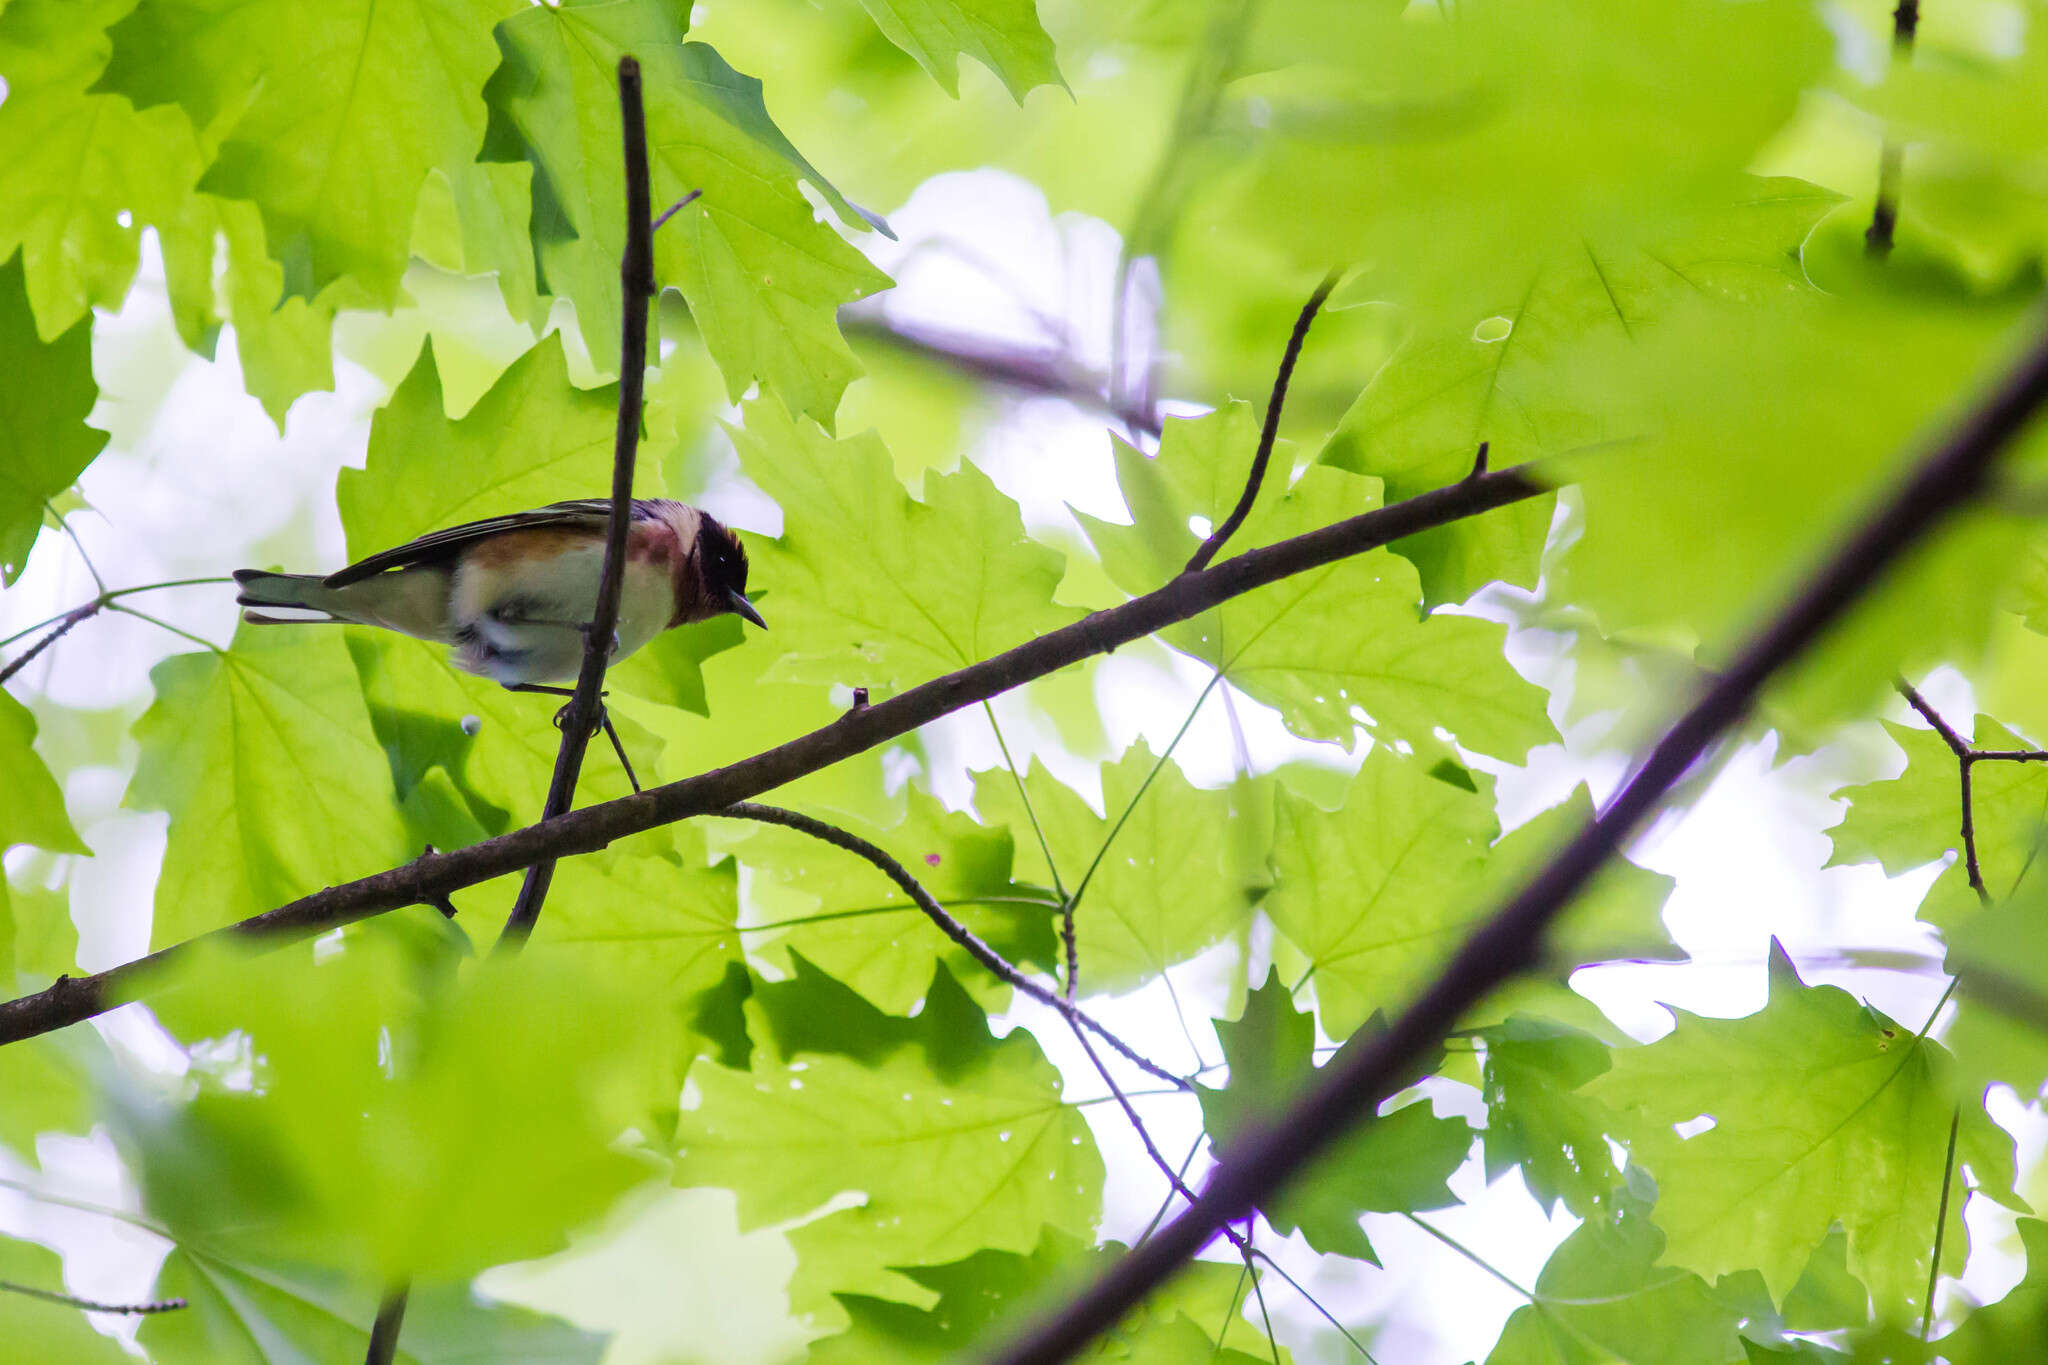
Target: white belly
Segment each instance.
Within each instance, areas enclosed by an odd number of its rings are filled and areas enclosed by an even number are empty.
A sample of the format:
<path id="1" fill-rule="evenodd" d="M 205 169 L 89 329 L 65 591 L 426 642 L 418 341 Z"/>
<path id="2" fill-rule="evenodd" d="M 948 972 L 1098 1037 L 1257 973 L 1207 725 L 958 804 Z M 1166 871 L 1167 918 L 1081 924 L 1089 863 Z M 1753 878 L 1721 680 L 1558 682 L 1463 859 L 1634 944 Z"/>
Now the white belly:
<path id="1" fill-rule="evenodd" d="M 453 619 L 472 630 L 454 656 L 458 666 L 509 686 L 525 683 L 570 681 L 579 673 L 584 650 L 582 624 L 593 612 L 603 556 L 601 545 L 536 564 L 524 563 L 503 569 L 466 568 L 457 575 L 453 591 Z M 622 586 L 613 662 L 634 652 L 666 627 L 675 607 L 667 572 L 644 561 L 628 561 Z"/>

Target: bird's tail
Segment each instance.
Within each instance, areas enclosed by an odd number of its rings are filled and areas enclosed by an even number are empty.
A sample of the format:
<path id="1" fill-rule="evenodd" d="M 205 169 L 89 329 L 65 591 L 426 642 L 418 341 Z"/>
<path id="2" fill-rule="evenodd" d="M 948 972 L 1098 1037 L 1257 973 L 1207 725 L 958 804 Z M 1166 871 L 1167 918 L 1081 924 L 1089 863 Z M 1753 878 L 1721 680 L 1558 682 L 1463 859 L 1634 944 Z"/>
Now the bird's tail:
<path id="1" fill-rule="evenodd" d="M 239 588 L 237 603 L 245 608 L 278 607 L 319 614 L 307 616 L 279 616 L 256 610 L 245 611 L 243 620 L 257 624 L 291 624 L 355 619 L 342 606 L 339 591 L 325 587 L 320 576 L 283 574 L 251 569 L 238 569 L 233 576 Z"/>

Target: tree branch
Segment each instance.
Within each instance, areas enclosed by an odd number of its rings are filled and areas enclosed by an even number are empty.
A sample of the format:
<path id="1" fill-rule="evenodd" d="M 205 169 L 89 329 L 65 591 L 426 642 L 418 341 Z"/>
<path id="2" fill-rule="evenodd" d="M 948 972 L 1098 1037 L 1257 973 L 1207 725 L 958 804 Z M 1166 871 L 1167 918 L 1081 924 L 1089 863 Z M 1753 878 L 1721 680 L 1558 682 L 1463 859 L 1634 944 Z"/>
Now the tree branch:
<path id="1" fill-rule="evenodd" d="M 624 319 L 611 505 L 604 562 L 592 618 L 586 631 L 584 655 L 575 688 L 562 716 L 562 739 L 544 808 L 543 823 L 569 811 L 587 747 L 603 719 L 602 683 L 613 649 L 625 563 L 645 375 L 649 301 L 655 291 L 652 248 L 653 229 L 640 65 L 631 55 L 621 57 L 618 68 L 626 194 L 626 243 L 621 268 Z M 527 866 L 525 879 L 497 946 L 499 952 L 516 951 L 533 931 L 551 882 L 557 860 L 549 856 Z"/>
<path id="2" fill-rule="evenodd" d="M 1162 422 L 1154 404 L 1111 397 L 1105 378 L 1076 363 L 1064 350 L 1054 347 L 1019 347 L 961 331 L 888 320 L 868 310 L 850 310 L 842 316 L 841 328 L 847 335 L 868 338 L 909 353 L 929 358 L 987 382 L 1021 391 L 1060 398 L 1111 417 L 1128 430 L 1158 436 Z"/>
<path id="3" fill-rule="evenodd" d="M 2031 762 L 2048 761 L 2048 750 L 2031 749 L 2009 750 L 1989 750 L 1976 748 L 1940 715 L 1913 686 L 1902 679 L 1895 679 L 1894 686 L 1914 710 L 1934 729 L 1957 759 L 1959 771 L 1960 835 L 1967 881 L 1983 905 L 1990 905 L 1993 899 L 1983 879 L 1977 846 L 1974 813 L 1974 768 L 1977 763 L 1998 761 Z"/>
<path id="4" fill-rule="evenodd" d="M 124 1304 L 95 1301 L 60 1292 L 43 1289 L 0 1279 L 0 1290 L 46 1301 L 71 1306 L 85 1311 L 127 1315 L 148 1315 L 181 1310 L 188 1307 L 187 1300 L 180 1298 Z"/>
<path id="5" fill-rule="evenodd" d="M 213 939 L 290 942 L 404 906 L 423 903 L 526 867 L 536 861 L 595 851 L 618 839 L 676 821 L 714 812 L 807 775 L 1088 657 L 1108 652 L 1259 588 L 1419 533 L 1550 492 L 1519 470 L 1506 470 L 1460 482 L 1241 554 L 991 657 L 868 706 L 850 710 L 830 725 L 725 767 L 569 813 L 462 849 L 423 857 L 374 875 L 329 887 L 201 937 L 90 976 L 60 979 L 44 991 L 0 1004 L 0 1045 L 89 1019 L 134 998 L 153 975 L 194 942 Z"/>
<path id="6" fill-rule="evenodd" d="M 1183 572 L 1196 572 L 1206 567 L 1249 515 L 1262 485 L 1276 439 L 1290 381 L 1311 324 L 1338 281 L 1338 273 L 1333 271 L 1320 282 L 1298 315 L 1276 373 L 1258 445 L 1247 476 L 1246 485 L 1236 505 L 1189 559 Z"/>
<path id="7" fill-rule="evenodd" d="M 1464 1013 L 1536 959 L 1545 929 L 1709 747 L 1743 718 L 1768 679 L 1801 654 L 1934 527 L 1983 488 L 1991 461 L 2048 398 L 2048 335 L 2043 335 L 1939 448 L 1929 455 L 1828 560 L 1659 741 L 1611 802 L 1466 941 L 1433 984 L 1385 1031 L 1348 1058 L 1333 1061 L 1304 1094 L 1270 1125 L 1245 1134 L 1217 1166 L 1197 1203 L 1123 1258 L 1083 1293 L 993 1358 L 1005 1365 L 1046 1365 L 1070 1359 L 1191 1259 L 1228 1223 L 1247 1215 L 1409 1079 L 1413 1059 L 1441 1041 Z"/>
<path id="8" fill-rule="evenodd" d="M 790 828 L 860 856 L 888 876 L 945 935 L 1013 989 L 1059 1012 L 1078 1033 L 1083 1029 L 1091 1031 L 1140 1068 L 1182 1090 L 1193 1090 L 1192 1083 L 1147 1059 L 1068 1000 L 1031 980 L 941 907 L 935 898 L 894 858 L 884 850 L 850 831 L 793 810 L 741 801 L 711 814 L 760 822 Z"/>

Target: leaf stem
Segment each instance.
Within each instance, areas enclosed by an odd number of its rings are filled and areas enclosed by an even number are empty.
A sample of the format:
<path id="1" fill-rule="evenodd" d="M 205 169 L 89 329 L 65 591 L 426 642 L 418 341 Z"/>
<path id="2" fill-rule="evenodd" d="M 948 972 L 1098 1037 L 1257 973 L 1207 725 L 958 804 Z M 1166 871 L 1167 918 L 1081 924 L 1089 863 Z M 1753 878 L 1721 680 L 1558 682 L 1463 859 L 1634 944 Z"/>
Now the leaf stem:
<path id="1" fill-rule="evenodd" d="M 1960 1103 L 1953 1108 L 1948 1136 L 1942 1183 L 1920 1334 L 1923 1341 L 1929 1340 L 1935 1307 L 1935 1299 L 1954 1173 L 1960 1116 Z"/>

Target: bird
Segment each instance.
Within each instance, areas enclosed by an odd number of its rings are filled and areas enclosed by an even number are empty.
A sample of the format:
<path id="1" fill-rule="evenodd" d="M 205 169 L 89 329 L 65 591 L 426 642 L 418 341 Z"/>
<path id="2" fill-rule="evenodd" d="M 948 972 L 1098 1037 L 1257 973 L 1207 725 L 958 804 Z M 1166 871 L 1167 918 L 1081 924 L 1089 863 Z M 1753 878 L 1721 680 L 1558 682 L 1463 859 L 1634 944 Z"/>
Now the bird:
<path id="1" fill-rule="evenodd" d="M 612 504 L 609 498 L 572 500 L 450 527 L 372 555 L 326 576 L 239 569 L 233 575 L 246 622 L 265 625 L 319 621 L 368 625 L 451 646 L 454 665 L 516 691 L 560 691 L 543 685 L 573 679 L 581 668 L 587 624 L 594 613 Z M 673 499 L 634 499 L 631 508 L 613 658 L 624 658 L 670 627 L 732 613 L 764 628 L 766 623 L 747 598 L 747 553 L 735 533 L 708 513 Z M 313 616 L 274 616 L 272 609 L 299 609 Z"/>

